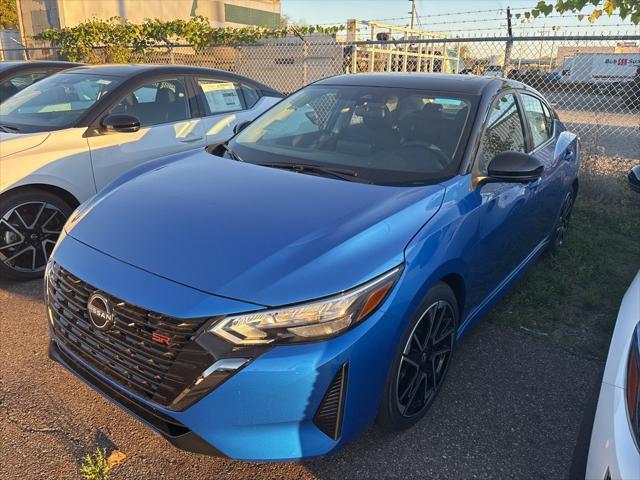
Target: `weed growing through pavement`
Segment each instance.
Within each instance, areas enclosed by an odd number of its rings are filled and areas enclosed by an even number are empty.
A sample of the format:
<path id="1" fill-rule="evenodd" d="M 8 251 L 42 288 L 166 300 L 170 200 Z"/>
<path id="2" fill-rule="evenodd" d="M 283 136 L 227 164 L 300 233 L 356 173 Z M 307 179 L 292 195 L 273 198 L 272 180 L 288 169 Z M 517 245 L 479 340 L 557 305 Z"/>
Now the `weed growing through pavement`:
<path id="1" fill-rule="evenodd" d="M 98 447 L 92 455 L 87 454 L 83 458 L 80 468 L 80 472 L 84 480 L 108 480 L 112 466 L 109 462 L 105 449 Z"/>

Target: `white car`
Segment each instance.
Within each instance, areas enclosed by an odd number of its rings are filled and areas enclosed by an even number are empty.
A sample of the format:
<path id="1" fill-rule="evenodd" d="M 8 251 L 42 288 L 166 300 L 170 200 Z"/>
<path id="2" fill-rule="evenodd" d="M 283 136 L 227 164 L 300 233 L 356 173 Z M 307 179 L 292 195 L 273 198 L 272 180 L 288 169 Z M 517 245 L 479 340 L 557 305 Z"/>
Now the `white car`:
<path id="1" fill-rule="evenodd" d="M 592 433 L 587 465 L 586 478 L 599 480 L 610 479 L 640 479 L 640 273 L 639 271 L 622 301 L 612 338 L 600 392 Z"/>
<path id="2" fill-rule="evenodd" d="M 223 142 L 233 135 L 234 126 L 248 122 L 281 99 L 283 95 L 266 86 L 232 73 L 198 67 L 138 65 L 79 66 L 49 77 L 26 88 L 0 104 L 0 276 L 25 279 L 41 276 L 61 228 L 73 209 L 123 173 L 141 163 L 159 157 Z"/>

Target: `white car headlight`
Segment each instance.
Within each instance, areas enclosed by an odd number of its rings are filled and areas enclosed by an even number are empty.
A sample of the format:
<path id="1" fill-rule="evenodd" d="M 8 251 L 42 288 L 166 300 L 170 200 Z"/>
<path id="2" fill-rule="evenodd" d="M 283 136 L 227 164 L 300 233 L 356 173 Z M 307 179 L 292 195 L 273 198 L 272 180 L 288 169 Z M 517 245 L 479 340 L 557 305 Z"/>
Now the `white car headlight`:
<path id="1" fill-rule="evenodd" d="M 254 345 L 275 343 L 286 343 L 324 339 L 336 335 L 366 318 L 383 302 L 399 277 L 402 270 L 400 266 L 365 284 L 337 295 L 306 303 L 285 307 L 226 317 L 214 324 L 209 331 L 236 345 Z"/>

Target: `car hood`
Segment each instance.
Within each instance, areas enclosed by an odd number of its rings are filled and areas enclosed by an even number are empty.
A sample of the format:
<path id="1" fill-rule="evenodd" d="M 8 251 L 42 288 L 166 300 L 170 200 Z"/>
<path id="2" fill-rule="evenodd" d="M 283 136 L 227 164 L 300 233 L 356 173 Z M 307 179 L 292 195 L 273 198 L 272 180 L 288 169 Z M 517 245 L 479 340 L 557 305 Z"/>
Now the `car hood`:
<path id="1" fill-rule="evenodd" d="M 268 306 L 282 305 L 317 298 L 350 288 L 392 268 L 404 260 L 404 247 L 420 228 L 435 214 L 442 202 L 444 187 L 437 185 L 414 187 L 377 186 L 297 173 L 219 158 L 203 151 L 174 157 L 172 161 L 159 163 L 128 181 L 117 181 L 80 210 L 67 229 L 69 235 L 95 249 L 146 271 L 206 292 Z"/>
<path id="2" fill-rule="evenodd" d="M 21 134 L 0 132 L 0 157 L 4 157 L 33 148 L 41 144 L 50 136 L 50 132 L 27 133 Z"/>

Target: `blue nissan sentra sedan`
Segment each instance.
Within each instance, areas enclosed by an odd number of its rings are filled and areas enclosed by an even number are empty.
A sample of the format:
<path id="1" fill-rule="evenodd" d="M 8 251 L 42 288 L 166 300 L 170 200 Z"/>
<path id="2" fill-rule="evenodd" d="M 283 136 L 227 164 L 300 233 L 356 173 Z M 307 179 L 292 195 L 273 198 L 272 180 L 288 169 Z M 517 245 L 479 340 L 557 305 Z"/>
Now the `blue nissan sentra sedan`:
<path id="1" fill-rule="evenodd" d="M 413 73 L 339 76 L 319 81 L 291 95 L 243 128 L 227 143 L 152 161 L 133 170 L 78 208 L 66 225 L 46 270 L 46 301 L 51 340 L 49 355 L 103 395 L 161 434 L 180 449 L 247 460 L 285 460 L 328 454 L 367 429 L 375 421 L 389 429 L 408 428 L 422 418 L 441 388 L 458 339 L 494 305 L 543 252 L 562 246 L 578 187 L 579 144 L 539 93 L 520 83 L 504 79 Z"/>

